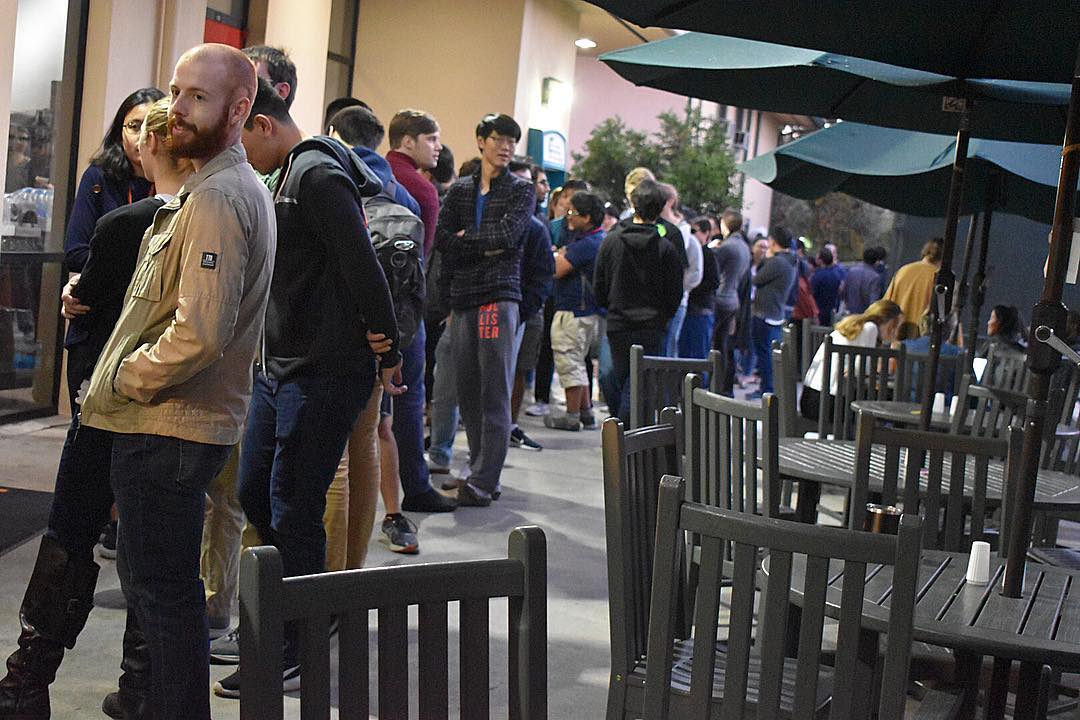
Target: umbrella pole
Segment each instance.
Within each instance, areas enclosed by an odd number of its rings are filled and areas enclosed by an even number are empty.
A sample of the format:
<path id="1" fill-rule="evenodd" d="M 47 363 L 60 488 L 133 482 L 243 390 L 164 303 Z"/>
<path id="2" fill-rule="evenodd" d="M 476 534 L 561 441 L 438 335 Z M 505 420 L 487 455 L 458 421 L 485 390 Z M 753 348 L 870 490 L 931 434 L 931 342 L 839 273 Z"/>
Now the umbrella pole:
<path id="1" fill-rule="evenodd" d="M 976 236 L 977 224 L 980 216 L 973 212 L 970 219 L 961 274 L 956 294 L 956 310 L 958 315 L 962 315 L 963 311 L 966 306 L 970 288 L 969 277 L 974 247 L 977 241 Z"/>
<path id="2" fill-rule="evenodd" d="M 920 429 L 926 431 L 930 429 L 931 415 L 937 379 L 944 323 L 950 308 L 955 278 L 952 268 L 964 181 L 970 135 L 969 113 L 966 104 L 961 116 L 956 140 L 954 160 L 947 207 L 941 267 L 937 274 L 930 305 L 932 323 L 930 349 L 921 397 Z M 918 322 L 919 318 L 905 318 L 909 321 Z"/>
<path id="3" fill-rule="evenodd" d="M 1040 300 L 1033 308 L 1028 363 L 1031 373 L 1019 478 L 1015 485 L 1007 542 L 1007 560 L 1003 592 L 1008 597 L 1020 597 L 1023 589 L 1026 552 L 1031 533 L 1033 504 L 1040 459 L 1051 376 L 1061 361 L 1061 354 L 1046 342 L 1051 333 L 1061 337 L 1065 328 L 1067 311 L 1061 301 L 1072 242 L 1074 205 L 1080 164 L 1080 46 L 1078 52 L 1067 119 L 1043 293 Z"/>
<path id="4" fill-rule="evenodd" d="M 966 346 L 966 372 L 970 375 L 973 371 L 973 360 L 975 355 L 981 309 L 985 300 L 986 269 L 989 238 L 991 225 L 993 217 L 993 207 L 994 199 L 992 190 L 988 190 L 988 200 L 983 216 L 979 247 L 979 255 L 972 283 L 972 299 L 969 320 L 964 338 Z"/>

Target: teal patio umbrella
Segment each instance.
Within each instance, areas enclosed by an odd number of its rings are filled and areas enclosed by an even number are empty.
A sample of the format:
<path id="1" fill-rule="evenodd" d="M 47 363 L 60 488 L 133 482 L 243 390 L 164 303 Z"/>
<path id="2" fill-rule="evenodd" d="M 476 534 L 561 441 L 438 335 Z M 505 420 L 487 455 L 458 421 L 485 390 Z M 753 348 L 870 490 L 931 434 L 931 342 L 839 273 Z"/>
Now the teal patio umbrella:
<path id="1" fill-rule="evenodd" d="M 971 136 L 1028 142 L 1059 142 L 1064 133 L 1070 86 L 1065 84 L 961 79 L 842 55 L 770 43 L 692 32 L 603 54 L 600 60 L 635 84 L 745 108 L 847 120 L 929 132 L 955 134 L 963 98 L 974 104 L 968 112 Z"/>
<path id="2" fill-rule="evenodd" d="M 738 165 L 739 171 L 783 193 L 811 201 L 829 192 L 842 192 L 895 212 L 932 217 L 943 217 L 947 211 L 945 199 L 950 179 L 956 141 L 955 137 L 843 122 L 810 134 Z M 987 246 L 993 213 L 998 210 L 1048 224 L 1053 216 L 1060 148 L 1054 145 L 1019 143 L 975 139 L 968 146 L 965 186 L 968 191 L 959 211 L 973 215 L 959 295 L 959 312 L 966 295 L 966 278 L 974 244 L 975 214 L 982 213 L 982 227 L 972 303 L 966 330 L 967 338 L 975 338 L 985 290 Z M 968 352 L 969 366 L 975 346 L 971 343 Z"/>
<path id="3" fill-rule="evenodd" d="M 997 78 L 1070 83 L 1080 36 L 1080 4 L 1071 0 L 1030 0 L 1026 2 L 995 0 L 587 0 L 594 5 L 641 26 L 671 28 L 747 38 L 798 47 L 809 47 L 960 78 Z"/>
<path id="4" fill-rule="evenodd" d="M 1065 330 L 1067 310 L 1061 302 L 1072 241 L 1076 183 L 1080 173 L 1080 3 L 1070 0 L 989 1 L 955 0 L 701 0 L 589 0 L 593 3 L 635 23 L 718 33 L 801 47 L 810 47 L 965 79 L 992 78 L 1046 82 L 1071 82 L 1072 88 L 1063 141 L 1057 193 L 1043 294 L 1032 312 L 1032 336 L 1038 339 L 1029 350 L 1028 363 L 1033 375 L 1029 390 L 1032 402 L 1026 417 L 1020 479 L 1015 491 L 1012 529 L 1005 540 L 1008 555 L 1004 591 L 1010 598 L 1022 595 L 1024 559 L 1031 528 L 1031 517 L 1051 376 L 1061 361 L 1061 354 L 1049 341 Z M 946 308 L 953 279 L 951 267 L 968 134 L 966 120 L 959 125 L 957 154 L 946 222 L 944 260 L 936 288 L 946 296 Z M 934 377 L 941 336 L 941 318 L 937 318 L 932 341 L 930 378 Z M 928 396 L 924 396 L 923 413 L 929 415 Z"/>

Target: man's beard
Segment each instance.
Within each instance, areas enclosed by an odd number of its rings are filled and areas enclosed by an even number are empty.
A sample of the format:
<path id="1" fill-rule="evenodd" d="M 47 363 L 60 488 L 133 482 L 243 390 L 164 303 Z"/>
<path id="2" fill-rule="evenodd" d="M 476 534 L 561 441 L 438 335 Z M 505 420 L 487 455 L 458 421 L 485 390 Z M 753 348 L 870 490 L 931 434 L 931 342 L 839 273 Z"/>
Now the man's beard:
<path id="1" fill-rule="evenodd" d="M 227 110 L 222 113 L 217 123 L 207 129 L 170 117 L 170 131 L 177 126 L 182 127 L 190 135 L 182 140 L 176 137 L 170 132 L 168 140 L 170 149 L 175 157 L 196 160 L 208 159 L 219 153 L 225 146 L 228 134 L 227 115 Z"/>

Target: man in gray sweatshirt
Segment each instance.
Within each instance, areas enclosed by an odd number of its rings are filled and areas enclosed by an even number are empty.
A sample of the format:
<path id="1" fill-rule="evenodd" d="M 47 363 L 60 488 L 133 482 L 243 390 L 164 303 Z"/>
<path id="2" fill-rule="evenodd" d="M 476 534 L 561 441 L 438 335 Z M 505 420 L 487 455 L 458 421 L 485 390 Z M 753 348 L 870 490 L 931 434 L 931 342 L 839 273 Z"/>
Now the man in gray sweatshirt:
<path id="1" fill-rule="evenodd" d="M 791 234 L 784 227 L 776 226 L 769 231 L 769 247 L 768 256 L 752 279 L 752 283 L 756 290 L 752 306 L 751 334 L 752 344 L 762 379 L 759 391 L 747 397 L 753 400 L 765 393 L 773 393 L 773 376 L 770 352 L 773 341 L 781 340 L 781 329 L 785 319 L 784 309 L 786 300 L 796 280 L 797 259 L 791 251 Z"/>
<path id="2" fill-rule="evenodd" d="M 732 396 L 735 377 L 733 338 L 740 305 L 739 287 L 749 272 L 751 257 L 749 246 L 742 232 L 743 217 L 738 211 L 729 209 L 723 213 L 720 224 L 721 233 L 724 239 L 713 249 L 718 266 L 719 286 L 715 294 L 715 327 L 712 343 L 713 347 L 721 353 L 724 363 L 724 369 L 720 379 L 720 394 Z"/>

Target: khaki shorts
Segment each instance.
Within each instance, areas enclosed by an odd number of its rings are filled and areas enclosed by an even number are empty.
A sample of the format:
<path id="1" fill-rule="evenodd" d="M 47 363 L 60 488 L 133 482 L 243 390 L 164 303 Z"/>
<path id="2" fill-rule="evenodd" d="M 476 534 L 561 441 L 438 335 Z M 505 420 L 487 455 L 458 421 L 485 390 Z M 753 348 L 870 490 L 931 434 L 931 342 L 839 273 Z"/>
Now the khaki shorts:
<path id="1" fill-rule="evenodd" d="M 600 316 L 595 314 L 577 317 L 570 311 L 557 311 L 554 316 L 551 328 L 551 343 L 555 366 L 561 386 L 565 388 L 586 386 L 588 382 L 585 364 L 586 355 L 599 341 Z"/>

